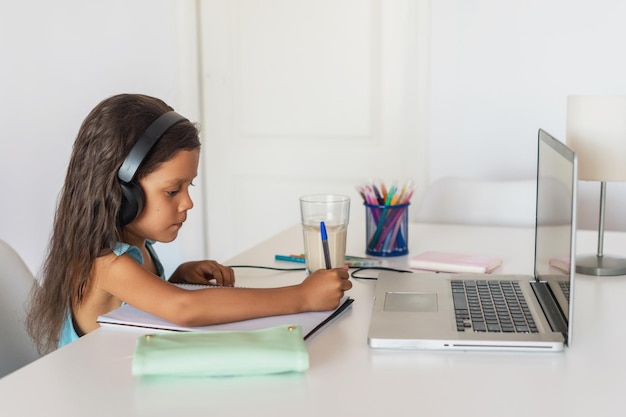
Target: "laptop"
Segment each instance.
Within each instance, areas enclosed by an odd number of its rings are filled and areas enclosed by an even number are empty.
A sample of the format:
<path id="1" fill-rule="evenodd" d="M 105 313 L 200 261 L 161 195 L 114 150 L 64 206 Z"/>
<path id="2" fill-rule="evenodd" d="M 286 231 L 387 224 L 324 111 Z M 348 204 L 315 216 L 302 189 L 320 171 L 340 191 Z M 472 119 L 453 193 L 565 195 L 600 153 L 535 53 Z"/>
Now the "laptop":
<path id="1" fill-rule="evenodd" d="M 375 299 L 368 335 L 368 343 L 371 348 L 394 349 L 499 350 L 534 351 L 560 351 L 572 341 L 572 318 L 574 293 L 577 169 L 577 158 L 572 150 L 542 129 L 538 133 L 538 143 L 534 275 L 419 273 L 381 272 L 376 284 Z"/>

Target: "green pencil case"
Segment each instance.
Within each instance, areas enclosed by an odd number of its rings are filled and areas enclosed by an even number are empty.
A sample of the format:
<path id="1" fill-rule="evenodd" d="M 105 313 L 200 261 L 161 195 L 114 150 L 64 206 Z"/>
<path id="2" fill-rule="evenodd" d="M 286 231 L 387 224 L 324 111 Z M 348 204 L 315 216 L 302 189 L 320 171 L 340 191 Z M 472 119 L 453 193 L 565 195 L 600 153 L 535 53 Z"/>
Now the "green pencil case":
<path id="1" fill-rule="evenodd" d="M 256 375 L 306 371 L 309 366 L 309 356 L 303 339 L 301 327 L 297 325 L 284 325 L 265 329 L 246 331 L 219 331 L 163 333 L 146 335 L 138 338 L 132 364 L 132 371 L 134 376 L 233 376 Z"/>

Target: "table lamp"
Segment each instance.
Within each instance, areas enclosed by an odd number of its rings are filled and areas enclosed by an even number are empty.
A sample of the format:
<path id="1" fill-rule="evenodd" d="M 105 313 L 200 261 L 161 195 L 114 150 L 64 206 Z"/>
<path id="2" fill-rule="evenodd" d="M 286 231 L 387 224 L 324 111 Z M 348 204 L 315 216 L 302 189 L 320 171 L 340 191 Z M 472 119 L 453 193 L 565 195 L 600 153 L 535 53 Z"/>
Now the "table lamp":
<path id="1" fill-rule="evenodd" d="M 600 182 L 600 205 L 597 254 L 577 257 L 576 264 L 576 271 L 583 274 L 600 276 L 621 275 L 626 275 L 626 258 L 604 255 L 603 250 L 606 192 L 606 181 L 626 181 L 626 95 L 576 95 L 568 96 L 567 107 L 567 122 L 566 141 L 573 150 L 577 153 L 579 165 L 579 180 Z"/>

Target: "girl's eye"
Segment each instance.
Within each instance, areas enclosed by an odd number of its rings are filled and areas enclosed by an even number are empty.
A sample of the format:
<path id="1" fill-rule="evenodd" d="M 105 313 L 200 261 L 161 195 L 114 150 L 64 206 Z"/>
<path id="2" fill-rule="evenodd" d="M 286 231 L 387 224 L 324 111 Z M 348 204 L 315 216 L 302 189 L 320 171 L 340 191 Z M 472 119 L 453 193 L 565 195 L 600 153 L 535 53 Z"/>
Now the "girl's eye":
<path id="1" fill-rule="evenodd" d="M 176 188 L 178 189 L 166 191 L 166 193 L 169 197 L 173 197 L 178 194 L 181 190 L 181 188 Z M 194 186 L 196 185 L 192 183 L 194 182 L 190 182 L 189 184 L 190 186 Z"/>

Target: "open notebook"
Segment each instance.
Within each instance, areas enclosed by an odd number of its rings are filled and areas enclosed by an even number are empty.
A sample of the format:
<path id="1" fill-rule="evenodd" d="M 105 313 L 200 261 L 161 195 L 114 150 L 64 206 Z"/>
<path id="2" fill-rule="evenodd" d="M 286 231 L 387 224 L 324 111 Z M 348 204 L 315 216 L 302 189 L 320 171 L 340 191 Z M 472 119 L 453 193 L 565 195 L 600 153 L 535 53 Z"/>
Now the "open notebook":
<path id="1" fill-rule="evenodd" d="M 151 329 L 175 331 L 206 331 L 229 330 L 254 330 L 283 325 L 300 325 L 305 340 L 343 313 L 351 306 L 353 300 L 345 295 L 341 300 L 338 308 L 330 311 L 301 313 L 295 314 L 265 317 L 217 325 L 190 327 L 181 326 L 126 304 L 98 318 L 98 324 L 105 326 L 130 326 Z M 205 288 L 197 285 L 189 286 L 184 284 L 176 284 L 182 287 L 190 289 Z"/>

